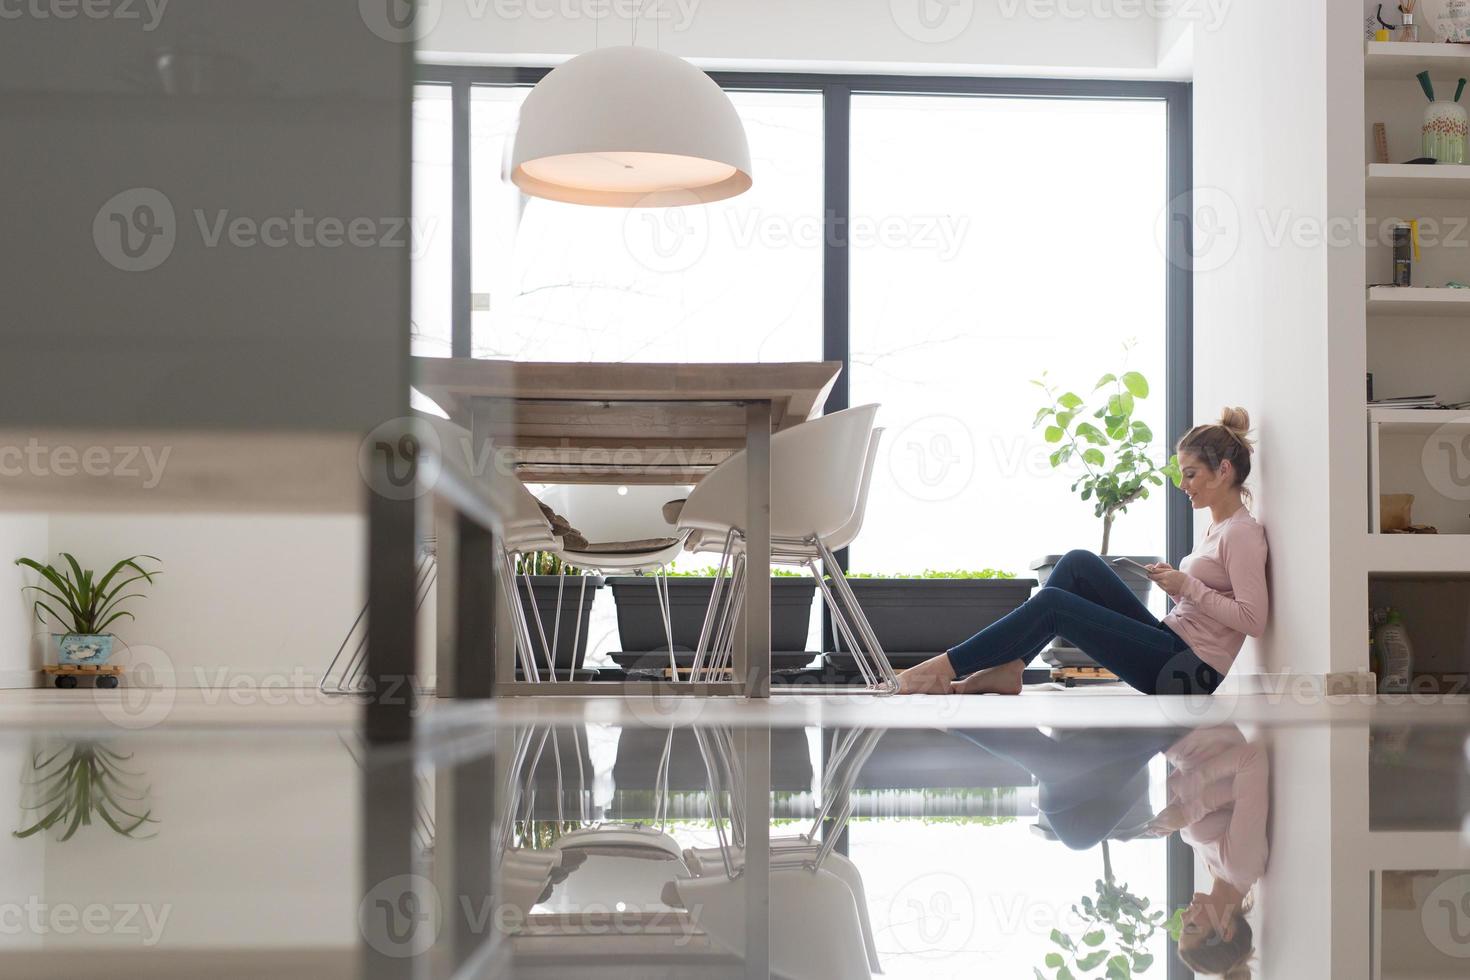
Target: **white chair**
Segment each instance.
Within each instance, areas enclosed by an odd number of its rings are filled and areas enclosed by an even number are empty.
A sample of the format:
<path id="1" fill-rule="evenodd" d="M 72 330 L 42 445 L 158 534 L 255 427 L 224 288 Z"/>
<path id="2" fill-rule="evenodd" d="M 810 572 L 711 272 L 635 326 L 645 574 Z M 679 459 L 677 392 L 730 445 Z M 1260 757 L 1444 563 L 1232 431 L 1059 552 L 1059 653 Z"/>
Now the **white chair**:
<path id="1" fill-rule="evenodd" d="M 839 635 L 849 644 L 867 689 L 875 693 L 894 694 L 899 681 L 832 553 L 851 542 L 862 528 L 867 495 L 882 430 L 873 428 L 878 405 L 867 405 L 835 413 L 775 434 L 771 440 L 771 562 L 806 566 L 821 589 Z M 694 680 L 712 678 L 727 665 L 733 654 L 734 629 L 744 597 L 745 455 L 740 452 L 711 471 L 693 490 L 677 512 L 677 527 L 689 534 L 687 545 L 692 551 L 720 551 L 720 565 L 695 657 Z"/>
<path id="2" fill-rule="evenodd" d="M 556 553 L 561 547 L 561 540 L 555 535 L 536 498 L 518 479 L 486 481 L 495 493 L 495 503 L 502 518 L 503 533 L 499 541 L 503 558 L 499 572 L 515 637 L 518 661 L 524 678 L 532 682 L 541 680 L 535 658 L 535 645 L 528 620 L 520 602 L 516 576 L 516 559 L 539 552 Z M 416 417 L 432 427 L 439 440 L 442 465 L 456 468 L 466 477 L 473 473 L 474 461 L 478 459 L 470 432 L 453 422 L 423 413 L 416 413 Z M 555 680 L 554 644 L 548 644 L 528 568 L 523 574 L 525 591 L 532 610 L 551 680 Z"/>
<path id="3" fill-rule="evenodd" d="M 666 568 L 682 552 L 685 533 L 670 535 L 660 507 L 668 498 L 671 488 L 658 486 L 559 485 L 544 489 L 540 499 L 570 522 L 588 541 L 586 548 L 568 548 L 564 541 L 556 553 L 562 561 L 583 569 L 606 573 L 637 574 L 651 573 L 664 627 L 672 677 L 677 678 Z"/>

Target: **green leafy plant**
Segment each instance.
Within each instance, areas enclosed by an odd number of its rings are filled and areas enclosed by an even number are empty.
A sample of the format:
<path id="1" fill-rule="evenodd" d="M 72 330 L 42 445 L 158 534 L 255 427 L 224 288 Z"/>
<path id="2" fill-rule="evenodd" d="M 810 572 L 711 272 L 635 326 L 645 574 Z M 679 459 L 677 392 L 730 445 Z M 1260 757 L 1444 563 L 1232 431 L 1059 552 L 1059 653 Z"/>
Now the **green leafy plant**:
<path id="1" fill-rule="evenodd" d="M 1089 397 L 1103 399 L 1103 403 L 1094 409 L 1077 393 L 1052 386 L 1043 370 L 1041 378 L 1031 382 L 1045 392 L 1049 403 L 1037 411 L 1032 427 L 1044 426 L 1044 441 L 1058 447 L 1048 456 L 1052 469 L 1058 469 L 1077 459 L 1086 472 L 1070 486 L 1084 501 L 1093 500 L 1095 515 L 1104 521 L 1100 554 L 1107 555 L 1113 522 L 1132 502 L 1149 497 L 1149 486 L 1162 486 L 1165 476 L 1178 486 L 1181 480 L 1177 456 L 1173 456 L 1161 467 L 1150 457 L 1153 433 L 1148 425 L 1134 417 L 1138 402 L 1148 398 L 1150 388 L 1145 376 L 1135 370 L 1104 374 L 1095 384 Z M 1131 343 L 1124 345 L 1125 358 L 1131 347 Z"/>
<path id="2" fill-rule="evenodd" d="M 515 561 L 515 573 L 537 575 L 562 575 L 575 576 L 585 574 L 582 568 L 565 563 L 555 553 L 538 551 L 518 556 Z"/>
<path id="3" fill-rule="evenodd" d="M 146 799 L 147 789 L 129 784 L 143 775 L 122 767 L 133 756 L 118 752 L 97 741 L 67 742 L 54 752 L 44 748 L 34 753 L 31 762 L 33 777 L 25 782 L 27 790 L 35 799 L 25 804 L 25 809 L 41 816 L 30 825 L 12 833 L 16 838 L 26 838 L 57 827 L 60 831 L 59 841 L 70 840 L 81 827 L 92 825 L 94 815 L 119 835 L 138 839 L 140 828 L 158 821 L 151 816 L 152 811 L 139 806 Z"/>
<path id="4" fill-rule="evenodd" d="M 706 566 L 702 568 L 686 570 L 671 570 L 667 572 L 667 577 L 680 578 L 714 578 L 718 569 L 712 566 Z M 786 568 L 772 567 L 770 573 L 772 577 L 785 577 L 798 578 L 805 577 L 806 573 Z"/>
<path id="5" fill-rule="evenodd" d="M 991 568 L 974 570 L 943 570 L 925 569 L 918 574 L 908 573 L 849 572 L 844 576 L 850 579 L 856 578 L 863 579 L 959 579 L 964 580 L 987 579 L 1014 579 L 1016 574 Z"/>
<path id="6" fill-rule="evenodd" d="M 1164 928 L 1164 911 L 1149 911 L 1150 900 L 1133 894 L 1126 884 L 1117 884 L 1112 868 L 1108 841 L 1101 843 L 1104 865 L 1104 878 L 1095 881 L 1095 897 L 1085 896 L 1071 910 L 1085 925 L 1084 934 L 1077 939 L 1054 928 L 1049 935 L 1056 949 L 1046 954 L 1045 966 L 1049 973 L 1034 967 L 1037 980 L 1079 980 L 1090 975 L 1098 980 L 1127 980 L 1148 970 L 1154 964 L 1154 956 L 1147 951 L 1148 943 L 1158 929 Z"/>
<path id="7" fill-rule="evenodd" d="M 68 567 L 61 570 L 28 558 L 19 558 L 14 563 L 40 573 L 47 585 L 25 586 L 22 590 L 38 592 L 43 598 L 35 599 L 33 607 L 37 620 L 43 623 L 47 615 L 70 633 L 86 635 L 103 634 L 113 622 L 123 617 L 134 618 L 132 613 L 118 608 L 125 600 L 142 597 L 142 593 L 125 593 L 127 587 L 138 581 L 153 582 L 158 570 L 149 571 L 137 562 L 145 559 L 155 562 L 160 560 L 150 555 L 136 555 L 119 561 L 99 577 L 91 570 L 85 570 L 70 553 L 61 553 Z"/>

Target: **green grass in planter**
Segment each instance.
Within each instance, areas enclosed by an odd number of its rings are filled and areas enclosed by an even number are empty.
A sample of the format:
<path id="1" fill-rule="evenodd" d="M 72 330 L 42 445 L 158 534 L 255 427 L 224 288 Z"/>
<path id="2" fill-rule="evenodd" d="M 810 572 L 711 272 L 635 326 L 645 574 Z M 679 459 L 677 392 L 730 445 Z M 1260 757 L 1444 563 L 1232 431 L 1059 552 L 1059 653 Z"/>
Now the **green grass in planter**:
<path id="1" fill-rule="evenodd" d="M 846 578 L 851 579 L 930 579 L 955 580 L 1000 579 L 1013 579 L 1017 577 L 1014 573 L 988 568 L 974 570 L 942 570 L 926 569 L 918 573 L 846 572 Z"/>
<path id="2" fill-rule="evenodd" d="M 667 577 L 676 578 L 714 578 L 717 572 L 717 568 L 712 566 L 706 566 L 699 569 L 671 571 L 667 572 Z M 774 577 L 786 577 L 797 578 L 806 577 L 806 573 L 784 568 L 772 567 L 770 574 Z"/>

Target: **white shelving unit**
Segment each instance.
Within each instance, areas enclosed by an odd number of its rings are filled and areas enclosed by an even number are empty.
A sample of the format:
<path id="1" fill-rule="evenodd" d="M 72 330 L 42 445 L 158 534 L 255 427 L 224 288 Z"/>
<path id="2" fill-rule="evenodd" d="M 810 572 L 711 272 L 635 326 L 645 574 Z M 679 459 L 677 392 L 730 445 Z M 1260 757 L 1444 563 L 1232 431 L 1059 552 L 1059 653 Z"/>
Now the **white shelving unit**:
<path id="1" fill-rule="evenodd" d="M 1407 574 L 1415 573 L 1450 574 L 1463 573 L 1470 565 L 1470 535 L 1435 535 L 1369 534 L 1368 569 L 1371 574 Z"/>
<path id="2" fill-rule="evenodd" d="M 1451 73 L 1470 74 L 1470 46 L 1444 43 L 1389 41 L 1385 42 L 1367 41 L 1365 53 L 1365 74 L 1368 79 L 1410 79 L 1425 69 L 1435 73 Z"/>
<path id="3" fill-rule="evenodd" d="M 1383 163 L 1372 163 L 1367 167 L 1366 186 L 1368 198 L 1417 198 L 1470 200 L 1470 164 L 1462 165 L 1446 164 L 1430 165 Z"/>
<path id="4" fill-rule="evenodd" d="M 1378 427 L 1380 434 L 1425 434 L 1436 431 L 1446 426 L 1470 428 L 1470 411 L 1421 409 L 1370 408 L 1369 413 L 1369 423 Z"/>
<path id="5" fill-rule="evenodd" d="M 1373 286 L 1368 289 L 1367 310 L 1368 316 L 1413 316 L 1470 317 L 1470 290 L 1448 287 L 1421 287 Z"/>
<path id="6" fill-rule="evenodd" d="M 1369 526 L 1363 551 L 1369 587 L 1397 579 L 1400 602 L 1415 596 L 1430 602 L 1426 581 L 1470 582 L 1470 534 L 1449 532 L 1464 529 L 1464 511 L 1439 493 L 1420 462 L 1433 434 L 1449 426 L 1458 445 L 1460 432 L 1470 439 L 1470 411 L 1370 407 L 1365 413 Z M 1398 140 L 1394 159 L 1404 159 L 1417 144 L 1419 95 L 1413 76 L 1428 70 L 1438 87 L 1470 74 L 1470 45 L 1365 41 L 1364 212 L 1380 220 L 1417 218 L 1424 220 L 1463 220 L 1470 205 L 1470 165 L 1373 163 L 1372 123 L 1385 120 Z M 1470 396 L 1470 374 L 1465 375 L 1463 392 L 1449 362 L 1470 361 L 1470 288 L 1371 286 L 1365 293 L 1368 341 L 1367 369 L 1377 375 L 1381 394 L 1429 392 L 1453 401 Z M 1438 852 L 1449 847 L 1455 835 L 1368 834 L 1373 849 L 1372 869 L 1447 867 Z M 1440 534 L 1381 534 L 1380 494 L 1387 491 L 1415 493 L 1414 520 L 1439 526 Z M 1414 271 L 1420 281 L 1470 281 L 1470 268 L 1445 249 L 1445 243 L 1427 240 Z M 1462 638 L 1438 624 L 1415 641 L 1438 652 L 1440 664 L 1463 659 Z M 1366 248 L 1369 282 L 1384 281 L 1383 249 Z"/>

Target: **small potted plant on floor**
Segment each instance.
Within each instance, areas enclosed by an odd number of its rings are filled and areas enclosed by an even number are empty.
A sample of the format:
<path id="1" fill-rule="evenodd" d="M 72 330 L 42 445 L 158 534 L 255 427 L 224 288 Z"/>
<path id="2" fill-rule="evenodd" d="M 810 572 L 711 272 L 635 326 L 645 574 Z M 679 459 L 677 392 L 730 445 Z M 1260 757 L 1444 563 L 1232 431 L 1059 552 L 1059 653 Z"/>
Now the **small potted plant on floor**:
<path id="1" fill-rule="evenodd" d="M 37 620 L 44 623 L 48 617 L 67 631 L 54 635 L 58 651 L 57 665 L 94 667 L 106 664 L 111 657 L 114 637 L 107 627 L 123 617 L 134 619 L 133 613 L 119 608 L 126 600 L 142 597 L 142 593 L 125 591 L 139 581 L 151 584 L 160 572 L 147 570 L 139 563 L 144 560 L 158 562 L 153 556 L 137 555 L 120 560 L 100 576 L 80 564 L 71 554 L 61 553 L 67 568 L 61 569 L 27 558 L 20 558 L 14 563 L 40 573 L 45 584 L 22 587 L 23 591 L 39 593 L 33 605 Z M 75 675 L 57 674 L 57 687 L 76 687 Z M 96 680 L 101 687 L 116 687 L 116 676 L 102 675 Z"/>
<path id="2" fill-rule="evenodd" d="M 846 577 L 883 650 L 896 669 L 903 669 L 950 648 L 1023 604 L 1037 585 L 1036 578 L 1017 578 L 1013 573 L 987 568 L 976 570 L 925 570 L 917 575 L 849 572 Z M 839 667 L 852 664 L 850 652 L 840 656 L 829 656 L 829 660 Z M 825 648 L 831 652 L 837 648 L 829 629 Z"/>
<path id="3" fill-rule="evenodd" d="M 1113 522 L 1133 503 L 1149 496 L 1150 488 L 1162 486 L 1166 477 L 1177 486 L 1181 480 L 1176 456 L 1159 466 L 1151 457 L 1153 433 L 1147 424 L 1135 418 L 1136 405 L 1150 395 L 1147 379 L 1137 371 L 1104 374 L 1095 384 L 1090 398 L 1101 403 L 1095 409 L 1073 391 L 1057 389 L 1044 377 L 1031 382 L 1045 392 L 1048 403 L 1039 409 L 1032 425 L 1044 428 L 1044 441 L 1055 446 L 1048 459 L 1054 470 L 1079 462 L 1084 472 L 1071 484 L 1071 490 L 1093 505 L 1095 515 L 1103 521 L 1099 555 L 1108 555 Z M 1055 641 L 1046 654 L 1048 660 L 1058 666 L 1091 666 L 1092 660 L 1069 644 Z M 1115 569 L 1141 601 L 1147 602 L 1151 583 L 1147 576 L 1125 565 Z M 1030 564 L 1043 586 L 1061 555 L 1046 555 Z M 1156 555 L 1125 555 L 1141 565 L 1161 561 Z"/>
<path id="4" fill-rule="evenodd" d="M 608 579 L 616 604 L 620 646 L 623 654 L 614 658 L 623 666 L 667 667 L 668 645 L 653 576 L 615 576 Z M 814 656 L 805 652 L 816 584 L 808 573 L 784 568 L 771 569 L 771 644 L 776 667 L 802 666 Z M 669 572 L 667 576 L 670 622 L 675 653 L 691 653 L 696 647 L 714 585 L 715 567 Z M 644 655 L 656 652 L 663 652 L 663 659 Z"/>
<path id="5" fill-rule="evenodd" d="M 542 635 L 537 629 L 537 612 L 546 643 L 554 647 L 554 660 L 559 678 L 566 678 L 570 672 L 581 669 L 586 654 L 591 610 L 597 591 L 603 587 L 604 578 L 568 564 L 550 552 L 535 552 L 516 558 L 516 590 L 532 635 L 538 669 L 545 671 Z M 525 584 L 526 573 L 530 577 L 535 598 L 534 609 Z"/>

